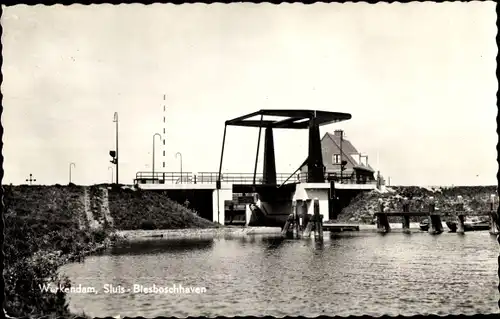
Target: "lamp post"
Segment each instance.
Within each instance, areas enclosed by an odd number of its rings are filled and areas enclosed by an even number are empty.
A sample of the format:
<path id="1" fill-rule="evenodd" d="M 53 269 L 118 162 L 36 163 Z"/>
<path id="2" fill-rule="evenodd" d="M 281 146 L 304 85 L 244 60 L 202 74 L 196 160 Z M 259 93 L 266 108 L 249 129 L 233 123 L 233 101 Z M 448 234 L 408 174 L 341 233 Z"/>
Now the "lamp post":
<path id="1" fill-rule="evenodd" d="M 118 150 L 118 112 L 115 112 L 113 122 L 117 123 L 116 124 L 116 155 L 115 159 L 116 171 L 116 184 L 120 183 L 119 182 L 119 170 L 118 157 L 119 159 Z"/>
<path id="2" fill-rule="evenodd" d="M 179 152 L 177 152 L 175 156 L 177 158 L 179 155 L 180 159 L 180 166 L 181 184 L 182 182 L 182 154 Z"/>
<path id="3" fill-rule="evenodd" d="M 108 167 L 108 172 L 110 168 L 111 170 L 111 183 L 113 183 L 113 168 L 112 167 Z"/>
<path id="4" fill-rule="evenodd" d="M 161 136 L 159 133 L 155 133 L 153 136 L 153 144 L 152 161 L 152 174 L 153 182 L 154 184 L 155 176 L 154 177 L 155 170 L 155 137 L 158 136 L 162 141 Z"/>
<path id="5" fill-rule="evenodd" d="M 72 181 L 72 167 L 76 167 L 76 164 L 72 162 L 69 165 L 69 181 L 70 185 Z"/>

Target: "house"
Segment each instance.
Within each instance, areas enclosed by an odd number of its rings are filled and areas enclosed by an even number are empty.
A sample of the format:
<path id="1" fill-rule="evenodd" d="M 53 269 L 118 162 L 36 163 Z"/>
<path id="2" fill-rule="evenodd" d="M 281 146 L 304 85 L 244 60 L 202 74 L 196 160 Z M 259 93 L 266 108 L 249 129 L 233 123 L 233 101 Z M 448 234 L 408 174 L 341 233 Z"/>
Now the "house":
<path id="1" fill-rule="evenodd" d="M 325 173 L 327 180 L 333 180 L 354 183 L 367 183 L 375 182 L 374 169 L 368 164 L 368 156 L 361 154 L 352 144 L 349 140 L 345 139 L 341 130 L 337 130 L 332 133 L 326 133 L 321 140 L 323 163 L 325 167 Z M 307 167 L 305 166 L 301 168 L 301 173 L 307 173 Z M 343 170 L 341 173 L 342 162 L 344 162 Z"/>

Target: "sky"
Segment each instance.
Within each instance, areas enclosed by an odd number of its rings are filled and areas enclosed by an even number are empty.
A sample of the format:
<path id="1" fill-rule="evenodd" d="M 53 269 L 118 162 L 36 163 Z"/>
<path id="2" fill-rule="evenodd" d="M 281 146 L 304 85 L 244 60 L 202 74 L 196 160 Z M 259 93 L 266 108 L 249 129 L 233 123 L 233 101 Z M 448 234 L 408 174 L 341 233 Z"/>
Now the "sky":
<path id="1" fill-rule="evenodd" d="M 329 4 L 195 4 L 30 6 L 20 5 L 5 7 L 1 18 L 3 51 L 3 112 L 1 120 L 4 128 L 4 184 L 25 184 L 30 172 L 39 184 L 67 184 L 72 161 L 72 182 L 84 185 L 111 181 L 109 150 L 115 149 L 114 111 L 119 113 L 119 183 L 131 184 L 137 171 L 152 171 L 153 134 L 158 133 L 165 139 L 165 147 L 157 137 L 155 148 L 155 171 L 180 171 L 180 151 L 184 172 L 218 172 L 225 121 L 261 109 L 310 109 L 351 113 L 351 120 L 321 127 L 321 135 L 340 128 L 359 151 L 369 156 L 369 163 L 394 185 L 497 185 L 496 79 L 496 15 L 494 2 L 448 3 L 415 2 L 406 4 L 368 3 Z M 225 172 L 253 172 L 259 129 L 228 126 L 223 166 Z M 277 172 L 294 172 L 307 156 L 307 130 L 281 130 L 275 132 Z"/>

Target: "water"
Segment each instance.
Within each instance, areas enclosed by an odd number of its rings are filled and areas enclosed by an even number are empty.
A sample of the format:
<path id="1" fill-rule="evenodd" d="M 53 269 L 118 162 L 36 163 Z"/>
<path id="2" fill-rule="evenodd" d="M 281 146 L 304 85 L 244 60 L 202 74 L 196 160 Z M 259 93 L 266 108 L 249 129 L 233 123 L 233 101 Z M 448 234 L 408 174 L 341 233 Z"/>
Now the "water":
<path id="1" fill-rule="evenodd" d="M 163 315 L 179 316 L 203 316 L 270 315 L 280 317 L 287 315 L 374 315 L 453 314 L 498 313 L 498 291 L 497 260 L 499 249 L 496 238 L 485 231 L 467 233 L 463 235 L 449 233 L 433 236 L 415 229 L 410 235 L 396 231 L 385 235 L 367 231 L 330 234 L 326 232 L 323 244 L 315 243 L 313 239 L 294 240 L 260 235 L 231 239 L 213 239 L 179 240 L 151 239 L 132 242 L 122 247 L 116 247 L 104 255 L 88 257 L 84 263 L 69 264 L 60 269 L 72 279 L 73 285 L 94 286 L 100 291 L 96 294 L 70 294 L 70 309 L 75 312 L 83 312 L 91 316 L 136 316 L 153 317 Z M 201 294 L 178 294 L 103 293 L 103 285 L 107 283 L 127 289 L 136 284 L 147 286 L 207 287 L 206 292 Z"/>

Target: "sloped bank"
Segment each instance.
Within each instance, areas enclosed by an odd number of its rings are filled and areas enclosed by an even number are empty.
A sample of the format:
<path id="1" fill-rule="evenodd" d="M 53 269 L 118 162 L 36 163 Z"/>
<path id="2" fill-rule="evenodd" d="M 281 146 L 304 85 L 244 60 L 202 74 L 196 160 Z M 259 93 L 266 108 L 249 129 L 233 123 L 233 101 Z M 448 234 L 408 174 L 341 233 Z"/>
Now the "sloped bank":
<path id="1" fill-rule="evenodd" d="M 497 186 L 469 186 L 427 188 L 411 186 L 407 187 L 401 186 L 396 187 L 387 187 L 385 192 L 374 191 L 362 193 L 355 197 L 348 206 L 344 208 L 338 217 L 338 221 L 345 222 L 356 222 L 365 223 L 373 220 L 374 214 L 379 211 L 379 199 L 382 199 L 384 206 L 393 211 L 401 210 L 402 198 L 406 197 L 410 199 L 410 211 L 421 211 L 425 209 L 426 200 L 431 196 L 436 200 L 436 208 L 444 212 L 455 210 L 454 206 L 457 202 L 457 196 L 462 196 L 466 213 L 470 216 L 477 215 L 489 211 L 490 206 L 489 202 L 491 194 L 498 194 Z M 401 217 L 389 217 L 389 222 L 401 222 Z M 411 222 L 418 222 L 421 217 L 412 217 Z"/>
<path id="2" fill-rule="evenodd" d="M 199 217 L 195 213 L 159 194 L 130 190 L 125 187 L 112 188 L 107 185 L 97 185 L 86 187 L 73 185 L 67 186 L 4 186 L 3 190 L 5 230 L 5 269 L 4 273 L 6 300 L 5 309 L 8 314 L 16 317 L 25 316 L 34 317 L 47 316 L 51 317 L 70 316 L 64 292 L 53 293 L 40 291 L 39 287 L 51 283 L 71 287 L 69 280 L 58 275 L 58 268 L 67 262 L 82 261 L 85 256 L 106 248 L 120 237 L 116 235 L 116 229 L 180 229 L 217 227 L 212 223 Z"/>
<path id="3" fill-rule="evenodd" d="M 15 317 L 22 316 L 36 317 L 45 316 L 70 316 L 66 302 L 65 293 L 61 292 L 56 293 L 42 292 L 40 287 L 48 283 L 60 284 L 66 287 L 70 286 L 69 280 L 58 275 L 58 268 L 68 262 L 79 260 L 85 255 L 104 248 L 109 242 L 109 230 L 100 228 L 95 229 L 88 227 L 88 222 L 85 217 L 84 188 L 80 186 L 4 186 L 3 190 L 5 233 L 4 251 L 5 255 L 5 268 L 4 272 L 6 301 L 5 309 L 8 314 Z"/>
<path id="4" fill-rule="evenodd" d="M 164 229 L 208 228 L 215 228 L 220 226 L 196 215 L 196 212 L 168 198 L 166 192 L 149 191 L 145 191 L 128 187 L 108 187 L 108 192 L 109 210 L 114 222 L 114 228 L 121 230 L 136 230 L 141 229 L 145 230 Z"/>

